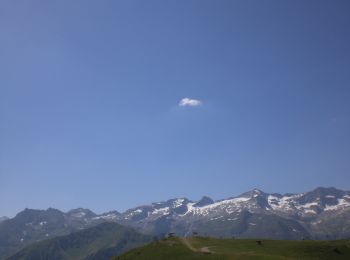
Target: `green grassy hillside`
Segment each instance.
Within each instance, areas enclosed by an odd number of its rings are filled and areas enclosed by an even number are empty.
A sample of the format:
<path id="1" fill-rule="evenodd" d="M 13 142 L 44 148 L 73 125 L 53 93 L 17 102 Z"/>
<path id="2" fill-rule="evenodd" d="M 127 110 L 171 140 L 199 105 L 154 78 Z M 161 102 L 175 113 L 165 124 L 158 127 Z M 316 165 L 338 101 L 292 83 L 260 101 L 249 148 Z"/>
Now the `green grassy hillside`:
<path id="1" fill-rule="evenodd" d="M 186 238 L 188 239 L 178 238 L 171 238 L 162 240 L 142 247 L 136 248 L 122 255 L 115 257 L 114 260 L 131 260 L 135 259 L 140 260 L 147 259 L 158 260 L 169 259 L 167 260 L 178 259 L 184 260 L 197 259 L 270 259 L 335 259 L 350 259 L 350 241 L 343 240 L 335 241 L 293 241 L 271 240 L 261 240 L 261 245 L 258 244 L 256 240 L 248 239 L 240 239 L 236 240 L 228 239 L 221 239 L 198 237 Z"/>

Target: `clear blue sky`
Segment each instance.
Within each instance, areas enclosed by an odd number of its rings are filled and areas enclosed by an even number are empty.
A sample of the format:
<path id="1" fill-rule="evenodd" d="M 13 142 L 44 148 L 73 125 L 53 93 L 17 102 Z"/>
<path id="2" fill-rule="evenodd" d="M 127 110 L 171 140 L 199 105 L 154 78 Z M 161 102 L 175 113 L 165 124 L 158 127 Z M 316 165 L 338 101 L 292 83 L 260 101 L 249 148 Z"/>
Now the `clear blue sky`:
<path id="1" fill-rule="evenodd" d="M 2 0 L 0 4 L 0 215 L 12 216 L 26 207 L 37 208 L 55 207 L 64 210 L 79 207 L 87 207 L 97 212 L 115 209 L 121 210 L 142 204 L 183 196 L 195 200 L 206 194 L 217 199 L 236 195 L 256 187 L 269 192 L 292 192 L 307 191 L 319 186 L 333 186 L 350 190 L 350 1 L 342 1 L 248 1 L 183 0 L 173 1 L 70 1 L 36 1 Z M 185 97 L 201 101 L 199 106 L 179 106 L 180 100 Z"/>

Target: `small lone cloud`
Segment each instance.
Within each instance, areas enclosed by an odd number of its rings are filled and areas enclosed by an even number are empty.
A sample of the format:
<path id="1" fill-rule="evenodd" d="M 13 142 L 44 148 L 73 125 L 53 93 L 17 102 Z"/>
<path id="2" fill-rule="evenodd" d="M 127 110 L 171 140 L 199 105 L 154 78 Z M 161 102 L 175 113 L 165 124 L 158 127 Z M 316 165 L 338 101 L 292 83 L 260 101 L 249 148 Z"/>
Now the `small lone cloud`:
<path id="1" fill-rule="evenodd" d="M 202 103 L 202 101 L 195 99 L 191 99 L 186 97 L 181 99 L 178 105 L 182 107 L 189 106 L 193 107 L 196 106 L 200 106 Z"/>

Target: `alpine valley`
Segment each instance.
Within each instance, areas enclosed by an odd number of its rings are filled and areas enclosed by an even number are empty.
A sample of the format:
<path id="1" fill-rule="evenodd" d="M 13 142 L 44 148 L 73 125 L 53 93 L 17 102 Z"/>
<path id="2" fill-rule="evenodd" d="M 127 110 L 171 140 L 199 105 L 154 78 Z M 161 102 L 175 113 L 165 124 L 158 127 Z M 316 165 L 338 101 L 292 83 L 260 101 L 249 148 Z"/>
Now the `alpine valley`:
<path id="1" fill-rule="evenodd" d="M 100 214 L 96 214 L 90 210 L 80 208 L 65 212 L 50 208 L 46 210 L 25 209 L 12 218 L 0 218 L 0 260 L 12 256 L 10 259 L 36 259 L 25 256 L 33 250 L 38 254 L 48 256 L 47 248 L 57 251 L 63 256 L 69 251 L 77 259 L 94 259 L 94 256 L 109 256 L 116 255 L 134 246 L 146 243 L 157 237 L 162 237 L 169 233 L 175 233 L 180 236 L 188 236 L 194 233 L 205 236 L 228 238 L 257 238 L 294 240 L 309 239 L 330 240 L 350 238 L 350 191 L 345 191 L 334 188 L 318 188 L 309 192 L 294 194 L 271 194 L 255 189 L 235 197 L 214 201 L 207 196 L 198 201 L 192 201 L 186 198 L 178 198 L 130 209 L 122 213 L 115 211 Z M 81 253 L 76 248 L 90 248 Z M 112 234 L 118 234 L 117 238 Z"/>

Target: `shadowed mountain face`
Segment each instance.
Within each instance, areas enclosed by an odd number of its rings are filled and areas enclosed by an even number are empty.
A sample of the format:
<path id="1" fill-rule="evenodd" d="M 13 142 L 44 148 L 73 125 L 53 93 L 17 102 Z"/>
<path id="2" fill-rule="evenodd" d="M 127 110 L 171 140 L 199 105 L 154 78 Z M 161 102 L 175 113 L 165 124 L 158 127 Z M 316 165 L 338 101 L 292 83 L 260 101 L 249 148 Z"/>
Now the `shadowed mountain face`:
<path id="1" fill-rule="evenodd" d="M 0 223 L 0 258 L 4 256 L 8 256 L 22 248 L 34 242 L 54 237 L 61 235 L 65 235 L 83 229 L 108 221 L 111 213 L 113 217 L 119 214 L 116 212 L 103 214 L 98 217 L 92 211 L 85 209 L 77 209 L 70 211 L 67 214 L 56 209 L 50 208 L 46 210 L 41 210 L 27 209 L 17 214 L 14 218 L 6 220 Z"/>
<path id="2" fill-rule="evenodd" d="M 204 196 L 203 195 L 202 199 L 197 202 L 192 206 L 197 207 L 201 207 L 209 205 L 214 203 L 214 202 L 210 197 Z"/>
<path id="3" fill-rule="evenodd" d="M 130 228 L 122 226 L 116 223 L 106 223 L 108 222 L 70 234 L 65 236 L 61 236 L 32 244 L 9 258 L 9 260 L 17 260 L 21 259 L 26 260 L 51 259 L 104 259 L 110 259 L 112 256 L 117 255 L 134 247 L 139 246 L 152 240 L 150 237 L 139 233 Z"/>
<path id="4" fill-rule="evenodd" d="M 0 223 L 0 257 L 12 254 L 34 242 L 70 233 L 95 226 L 104 222 L 113 222 L 132 227 L 140 232 L 156 235 L 161 235 L 172 231 L 180 235 L 187 235 L 195 232 L 204 235 L 223 237 L 260 237 L 278 239 L 300 239 L 304 238 L 327 239 L 337 239 L 350 237 L 350 192 L 331 188 L 318 188 L 310 192 L 295 194 L 269 194 L 256 189 L 224 200 L 214 201 L 207 196 L 198 201 L 192 201 L 185 198 L 173 199 L 127 210 L 123 213 L 113 211 L 98 215 L 87 209 L 75 209 L 65 213 L 55 209 L 41 210 L 35 210 L 27 209 L 17 214 L 14 218 L 6 220 Z"/>

